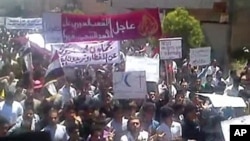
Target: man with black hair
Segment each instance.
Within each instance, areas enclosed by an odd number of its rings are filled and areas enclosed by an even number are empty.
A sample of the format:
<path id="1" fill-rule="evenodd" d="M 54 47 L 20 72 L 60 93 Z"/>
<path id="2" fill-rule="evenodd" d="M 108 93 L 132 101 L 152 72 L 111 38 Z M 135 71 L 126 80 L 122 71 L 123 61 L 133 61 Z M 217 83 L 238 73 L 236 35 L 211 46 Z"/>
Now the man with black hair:
<path id="1" fill-rule="evenodd" d="M 10 127 L 9 121 L 5 118 L 1 116 L 0 117 L 0 137 L 2 137 L 6 136 L 8 131 Z"/>
<path id="2" fill-rule="evenodd" d="M 71 121 L 67 123 L 66 126 L 66 130 L 69 136 L 69 140 L 67 141 L 83 141 L 83 140 L 80 136 L 79 125 L 74 122 L 75 121 Z"/>
<path id="3" fill-rule="evenodd" d="M 239 96 L 239 91 L 244 90 L 244 89 L 241 85 L 240 87 L 240 83 L 241 81 L 239 77 L 237 77 L 233 79 L 233 85 L 227 87 L 224 91 L 224 95 L 232 96 L 237 97 Z"/>
<path id="4" fill-rule="evenodd" d="M 198 123 L 198 118 L 196 113 L 197 111 L 197 107 L 193 104 L 190 103 L 185 106 L 183 114 L 184 118 L 183 122 L 182 123 L 182 138 L 185 140 L 191 140 L 204 141 L 204 136 L 203 132 L 202 132 L 199 124 Z"/>
<path id="5" fill-rule="evenodd" d="M 160 133 L 165 133 L 165 136 L 163 138 L 164 141 L 172 141 L 172 137 L 171 128 L 173 122 L 174 112 L 172 108 L 168 106 L 163 106 L 161 109 L 161 123 L 159 127 L 157 128 L 157 132 Z"/>

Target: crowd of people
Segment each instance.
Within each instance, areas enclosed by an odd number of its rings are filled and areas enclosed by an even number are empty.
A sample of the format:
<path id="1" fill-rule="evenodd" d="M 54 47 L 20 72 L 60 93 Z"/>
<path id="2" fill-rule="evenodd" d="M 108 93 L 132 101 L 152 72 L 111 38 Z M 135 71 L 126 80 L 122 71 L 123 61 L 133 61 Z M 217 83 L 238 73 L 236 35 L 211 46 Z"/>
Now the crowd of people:
<path id="1" fill-rule="evenodd" d="M 191 66 L 187 59 L 178 67 L 173 64 L 174 76 L 174 80 L 169 83 L 165 81 L 166 76 L 161 75 L 161 79 L 155 90 L 149 90 L 146 99 L 129 99 L 119 100 L 113 99 L 112 80 L 112 71 L 124 71 L 125 66 L 125 62 L 115 65 L 104 65 L 83 67 L 74 69 L 75 73 L 75 77 L 71 78 L 67 76 L 62 77 L 44 84 L 43 78 L 45 70 L 41 67 L 34 69 L 32 78 L 36 78 L 33 82 L 32 87 L 26 86 L 30 83 L 24 79 L 18 80 L 13 72 L 10 72 L 8 76 L 4 76 L 0 78 L 2 92 L 0 106 L 0 136 L 11 136 L 34 131 L 44 131 L 50 133 L 52 141 L 185 141 L 189 140 L 204 141 L 220 141 L 224 140 L 221 130 L 220 123 L 221 121 L 248 114 L 248 109 L 223 107 L 218 109 L 213 107 L 208 99 L 197 94 L 200 93 L 206 93 L 210 94 L 214 93 L 236 97 L 242 97 L 247 104 L 249 98 L 250 78 L 250 67 L 248 63 L 244 72 L 238 75 L 236 70 L 231 70 L 228 78 L 223 79 L 223 72 L 214 59 L 209 66 L 202 68 Z M 53 93 L 50 86 L 55 86 Z"/>

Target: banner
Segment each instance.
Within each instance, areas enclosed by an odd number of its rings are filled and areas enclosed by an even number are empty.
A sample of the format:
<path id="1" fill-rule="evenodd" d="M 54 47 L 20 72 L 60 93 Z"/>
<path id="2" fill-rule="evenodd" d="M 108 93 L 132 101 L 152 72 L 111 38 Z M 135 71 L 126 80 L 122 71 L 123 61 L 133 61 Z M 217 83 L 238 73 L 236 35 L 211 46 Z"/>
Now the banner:
<path id="1" fill-rule="evenodd" d="M 42 22 L 43 24 L 42 18 L 14 18 L 6 17 L 6 21 L 5 26 L 7 29 L 35 29 L 42 30 Z"/>
<path id="2" fill-rule="evenodd" d="M 75 66 L 93 64 L 104 64 L 119 63 L 120 61 L 120 53 L 119 55 L 120 49 L 120 42 L 118 41 L 103 41 L 105 42 L 85 43 L 74 43 L 56 44 L 52 44 L 52 49 L 54 53 L 56 50 L 59 55 L 60 59 L 60 61 L 63 67 L 68 66 Z"/>
<path id="3" fill-rule="evenodd" d="M 190 49 L 190 64 L 193 66 L 199 66 L 206 65 L 210 64 L 211 60 L 211 47 L 204 47 L 200 48 Z"/>
<path id="4" fill-rule="evenodd" d="M 158 84 L 159 78 L 159 59 L 157 59 L 145 57 L 127 56 L 126 58 L 125 71 L 146 71 L 146 80 L 150 82 L 157 82 Z"/>
<path id="5" fill-rule="evenodd" d="M 63 43 L 72 42 L 90 41 L 97 40 L 122 40 L 129 39 L 142 38 L 150 36 L 161 36 L 161 25 L 160 23 L 158 9 L 149 9 L 147 10 L 142 10 L 128 13 L 124 14 L 112 15 L 107 15 L 95 16 L 68 14 L 64 13 L 60 14 L 56 13 L 45 13 L 43 16 L 44 24 L 43 24 L 46 43 L 52 43 L 65 42 Z"/>
<path id="6" fill-rule="evenodd" d="M 181 59 L 182 57 L 182 38 L 161 38 L 163 39 L 159 39 L 160 43 L 160 59 L 163 60 L 164 60 Z"/>

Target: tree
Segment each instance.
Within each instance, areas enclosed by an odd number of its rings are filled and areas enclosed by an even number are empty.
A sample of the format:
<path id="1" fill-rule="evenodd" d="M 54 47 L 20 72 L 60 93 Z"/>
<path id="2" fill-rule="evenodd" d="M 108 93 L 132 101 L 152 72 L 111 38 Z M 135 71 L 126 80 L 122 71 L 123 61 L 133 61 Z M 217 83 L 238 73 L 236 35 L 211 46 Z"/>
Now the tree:
<path id="1" fill-rule="evenodd" d="M 182 37 L 184 45 L 190 47 L 200 47 L 204 42 L 204 36 L 200 23 L 195 17 L 191 16 L 187 10 L 183 8 L 176 8 L 174 11 L 170 12 L 164 17 L 163 22 L 162 29 L 163 27 L 163 33 L 166 34 L 171 37 Z"/>

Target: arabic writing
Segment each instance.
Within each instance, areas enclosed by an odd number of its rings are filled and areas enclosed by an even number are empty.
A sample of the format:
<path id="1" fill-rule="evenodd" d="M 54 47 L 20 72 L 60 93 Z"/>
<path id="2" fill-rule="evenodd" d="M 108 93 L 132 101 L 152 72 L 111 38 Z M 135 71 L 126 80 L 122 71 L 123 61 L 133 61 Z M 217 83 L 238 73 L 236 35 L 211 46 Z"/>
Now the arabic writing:
<path id="1" fill-rule="evenodd" d="M 113 41 L 104 41 L 106 42 L 90 43 L 78 43 L 60 44 L 56 44 L 52 45 L 52 49 L 57 51 L 60 57 L 61 62 L 63 66 L 86 65 L 87 64 L 101 64 L 112 63 L 116 63 L 120 61 L 119 51 L 120 47 L 120 43 L 117 41 L 111 42 Z"/>
<path id="2" fill-rule="evenodd" d="M 8 18 L 10 17 L 6 18 L 6 28 L 11 29 L 33 29 L 35 28 L 42 29 L 42 18 L 26 18 L 28 19 L 20 18 Z"/>

